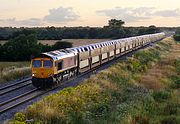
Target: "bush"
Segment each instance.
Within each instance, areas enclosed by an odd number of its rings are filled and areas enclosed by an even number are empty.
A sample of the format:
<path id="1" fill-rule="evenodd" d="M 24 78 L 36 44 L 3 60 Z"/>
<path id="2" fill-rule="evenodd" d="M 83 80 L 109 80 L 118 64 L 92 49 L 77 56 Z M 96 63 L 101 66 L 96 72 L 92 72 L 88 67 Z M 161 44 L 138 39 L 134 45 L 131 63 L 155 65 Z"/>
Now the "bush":
<path id="1" fill-rule="evenodd" d="M 162 91 L 154 91 L 152 95 L 155 100 L 159 102 L 165 101 L 166 100 L 170 98 L 171 98 L 171 92 L 164 90 L 160 90 Z"/>
<path id="2" fill-rule="evenodd" d="M 26 120 L 25 115 L 22 113 L 19 112 L 15 114 L 14 119 L 15 120 L 14 124 L 25 124 Z"/>
<path id="3" fill-rule="evenodd" d="M 139 60 L 133 59 L 128 59 L 129 64 L 128 65 L 128 69 L 133 72 L 142 72 L 147 70 L 147 67 L 148 63 L 146 64 L 141 64 Z"/>
<path id="4" fill-rule="evenodd" d="M 57 50 L 67 48 L 71 48 L 72 47 L 72 43 L 64 41 L 59 41 L 57 42 L 52 46 L 52 50 Z"/>
<path id="5" fill-rule="evenodd" d="M 176 70 L 179 75 L 180 73 L 180 60 L 176 60 L 175 63 Z"/>
<path id="6" fill-rule="evenodd" d="M 177 41 L 180 41 L 180 34 L 176 34 L 172 37 Z"/>
<path id="7" fill-rule="evenodd" d="M 180 88 L 180 76 L 173 75 L 173 76 L 170 77 L 170 78 L 172 82 L 171 86 L 174 88 Z"/>
<path id="8" fill-rule="evenodd" d="M 30 75 L 31 71 L 30 73 L 30 67 L 24 67 L 20 68 L 15 68 L 5 71 L 7 72 L 2 73 L 1 77 L 2 79 L 2 81 L 0 79 L 0 83 L 1 82 L 5 81 L 4 82 L 16 79 L 24 77 L 28 75 Z"/>
<path id="9" fill-rule="evenodd" d="M 133 118 L 132 122 L 133 120 L 133 124 L 149 124 L 150 123 L 149 120 L 151 120 L 147 117 L 143 115 L 137 115 Z"/>
<path id="10" fill-rule="evenodd" d="M 160 55 L 160 53 L 156 50 L 153 50 L 149 51 L 140 51 L 138 52 L 134 55 L 136 59 L 137 58 L 140 62 L 141 64 L 145 65 L 146 63 L 146 65 L 150 62 L 156 60 L 154 59 L 159 59 Z"/>
<path id="11" fill-rule="evenodd" d="M 12 80 L 24 77 L 30 75 L 30 66 L 29 68 L 30 62 L 0 62 L 0 83 L 2 83 Z"/>
<path id="12" fill-rule="evenodd" d="M 176 117 L 172 116 L 167 116 L 169 117 L 165 117 L 161 120 L 161 124 L 179 124 L 178 119 Z"/>
<path id="13" fill-rule="evenodd" d="M 108 102 L 108 97 L 104 95 L 104 94 L 101 90 L 98 85 L 92 84 L 83 84 L 73 88 L 67 88 L 55 94 L 46 97 L 42 100 L 37 103 L 36 104 L 29 107 L 26 112 L 27 116 L 27 118 L 37 118 L 37 120 L 41 120 L 44 122 L 50 123 L 54 123 L 59 121 L 67 123 L 75 123 L 79 121 L 83 121 L 91 115 L 96 115 L 96 114 L 100 115 L 104 115 L 108 109 L 108 107 L 106 103 Z"/>
<path id="14" fill-rule="evenodd" d="M 174 115 L 178 114 L 178 108 L 180 107 L 178 103 L 175 103 L 171 102 L 173 103 L 168 103 L 164 108 L 164 114 L 167 115 Z"/>

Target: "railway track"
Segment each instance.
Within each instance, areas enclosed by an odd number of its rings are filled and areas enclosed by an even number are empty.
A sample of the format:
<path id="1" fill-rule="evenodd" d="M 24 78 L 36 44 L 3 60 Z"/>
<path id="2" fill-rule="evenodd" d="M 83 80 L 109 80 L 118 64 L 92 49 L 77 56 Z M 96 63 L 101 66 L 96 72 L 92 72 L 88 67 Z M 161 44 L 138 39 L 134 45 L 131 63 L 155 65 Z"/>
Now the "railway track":
<path id="1" fill-rule="evenodd" d="M 38 90 L 39 89 L 34 89 L 25 93 L 10 99 L 2 102 L 0 104 L 0 114 L 2 114 L 12 109 L 29 101 L 36 98 L 41 96 L 45 94 L 55 90 L 56 89 L 60 90 L 59 88 L 63 89 L 62 88 L 62 85 L 59 85 L 53 88 L 48 89 L 44 91 Z M 65 80 L 63 81 L 63 85 L 67 85 L 63 87 L 74 86 L 78 85 L 78 83 L 73 84 L 67 83 L 72 81 L 75 82 L 79 82 L 80 78 L 82 81 L 84 76 L 86 78 L 87 75 L 91 75 L 94 71 L 95 70 L 100 71 L 106 68 L 120 60 L 124 59 L 128 56 L 130 56 L 135 52 L 139 50 L 152 45 L 153 44 L 147 44 L 147 45 L 132 51 L 128 52 L 129 53 L 124 53 L 119 57 L 112 60 L 107 63 L 105 63 L 101 66 L 96 67 L 91 70 L 90 70 L 75 77 L 68 79 L 70 80 Z M 0 92 L 3 89 L 9 88 L 9 86 L 6 86 L 6 88 L 0 88 Z M 10 86 L 14 86 L 17 84 L 14 84 Z M 77 80 L 79 81 L 76 81 Z"/>
<path id="2" fill-rule="evenodd" d="M 34 96 L 28 97 L 29 96 L 37 91 L 38 91 L 38 89 L 34 89 L 25 93 L 10 99 L 1 103 L 0 104 L 0 114 L 1 114 L 19 105 L 25 102 L 27 102 L 27 101 L 32 99 L 33 97 L 34 99 Z"/>
<path id="3" fill-rule="evenodd" d="M 26 87 L 30 85 L 31 85 L 31 78 L 29 78 L 24 80 L 8 85 L 1 88 L 0 89 L 0 96 L 10 93 L 13 91 Z"/>
<path id="4" fill-rule="evenodd" d="M 14 108 L 33 99 L 43 95 L 47 93 L 56 89 L 60 88 L 63 85 L 58 85 L 58 86 L 48 89 L 44 91 L 38 90 L 39 89 L 34 89 L 25 93 L 10 99 L 0 103 L 0 114 L 2 114 L 9 110 Z M 91 72 L 93 72 L 93 70 L 89 71 L 80 75 L 77 77 L 72 78 L 66 81 L 64 79 L 65 83 L 66 83 L 76 79 L 76 78 L 80 78 L 84 76 L 85 75 L 86 75 Z"/>

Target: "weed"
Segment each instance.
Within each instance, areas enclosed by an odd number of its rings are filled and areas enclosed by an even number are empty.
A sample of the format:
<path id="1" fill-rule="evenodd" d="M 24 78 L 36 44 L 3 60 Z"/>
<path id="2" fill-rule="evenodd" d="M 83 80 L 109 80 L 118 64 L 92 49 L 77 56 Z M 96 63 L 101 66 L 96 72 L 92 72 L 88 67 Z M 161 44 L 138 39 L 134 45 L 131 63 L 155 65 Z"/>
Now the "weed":
<path id="1" fill-rule="evenodd" d="M 174 116 L 166 116 L 168 117 L 164 117 L 161 121 L 161 124 L 179 124 L 180 120 L 176 119 L 178 118 Z"/>
<path id="2" fill-rule="evenodd" d="M 26 76 L 30 74 L 30 71 L 29 62 L 0 62 L 0 83 L 6 82 L 12 80 Z"/>
<path id="3" fill-rule="evenodd" d="M 178 114 L 178 108 L 179 110 L 180 108 L 179 109 L 180 106 L 179 104 L 174 102 L 169 102 L 171 103 L 167 103 L 164 108 L 164 114 L 167 115 L 174 115 Z"/>
<path id="4" fill-rule="evenodd" d="M 171 77 L 170 75 L 171 83 L 172 81 L 171 86 L 172 88 L 176 88 L 176 89 L 180 88 L 180 76 L 174 75 L 172 75 Z"/>
<path id="5" fill-rule="evenodd" d="M 22 113 L 19 112 L 15 114 L 14 119 L 15 120 L 14 124 L 25 124 L 26 120 L 25 115 Z"/>
<path id="6" fill-rule="evenodd" d="M 180 59 L 178 59 L 175 61 L 175 65 L 177 73 L 180 75 Z"/>
<path id="7" fill-rule="evenodd" d="M 171 98 L 171 92 L 165 90 L 162 90 L 158 91 L 154 91 L 152 95 L 155 100 L 159 102 L 162 102 L 170 98 Z"/>

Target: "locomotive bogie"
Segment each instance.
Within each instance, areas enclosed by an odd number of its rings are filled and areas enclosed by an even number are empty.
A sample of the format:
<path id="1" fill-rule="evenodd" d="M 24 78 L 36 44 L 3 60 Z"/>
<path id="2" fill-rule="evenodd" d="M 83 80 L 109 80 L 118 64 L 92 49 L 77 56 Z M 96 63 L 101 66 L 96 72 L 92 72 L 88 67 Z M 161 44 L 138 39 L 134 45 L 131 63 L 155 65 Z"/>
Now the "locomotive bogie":
<path id="1" fill-rule="evenodd" d="M 47 88 L 51 88 L 55 83 L 55 81 L 53 77 L 45 78 L 40 78 L 32 77 L 32 82 L 33 86 L 35 86 L 37 88 L 42 89 Z"/>

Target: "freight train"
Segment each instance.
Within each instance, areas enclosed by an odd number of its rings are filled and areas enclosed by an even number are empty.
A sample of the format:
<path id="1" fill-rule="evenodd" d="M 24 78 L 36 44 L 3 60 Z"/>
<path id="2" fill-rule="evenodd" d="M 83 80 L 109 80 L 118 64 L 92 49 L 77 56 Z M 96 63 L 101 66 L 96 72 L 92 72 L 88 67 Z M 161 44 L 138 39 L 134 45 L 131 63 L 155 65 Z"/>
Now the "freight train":
<path id="1" fill-rule="evenodd" d="M 105 63 L 124 54 L 137 49 L 144 46 L 156 41 L 163 39 L 166 35 L 163 33 L 155 33 L 157 34 L 152 34 L 139 36 L 113 40 L 87 45 L 71 48 L 62 49 L 43 53 L 39 56 L 34 58 L 33 57 L 31 61 L 32 77 L 32 84 L 37 88 L 48 88 L 60 83 L 63 83 L 63 80 L 76 76 L 82 73 L 92 69 Z"/>

